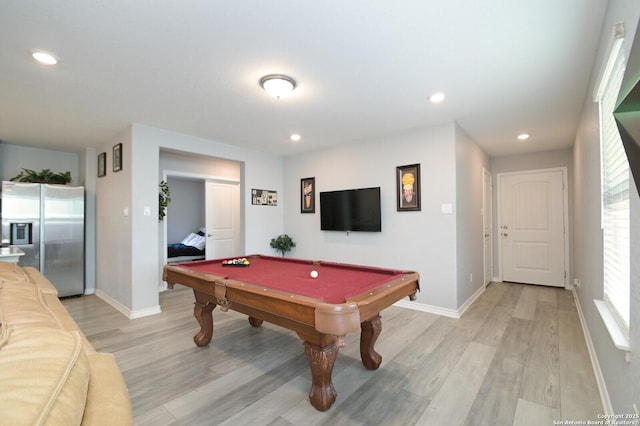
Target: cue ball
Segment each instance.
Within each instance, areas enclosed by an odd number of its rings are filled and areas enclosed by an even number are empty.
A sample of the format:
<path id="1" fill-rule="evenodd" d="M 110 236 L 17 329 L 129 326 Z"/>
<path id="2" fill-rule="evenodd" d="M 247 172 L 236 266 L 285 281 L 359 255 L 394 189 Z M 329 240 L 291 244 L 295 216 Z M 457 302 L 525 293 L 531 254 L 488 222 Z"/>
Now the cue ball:
<path id="1" fill-rule="evenodd" d="M 318 272 L 314 270 L 310 272 L 310 273 L 311 278 L 315 278 L 314 279 L 318 277 Z"/>

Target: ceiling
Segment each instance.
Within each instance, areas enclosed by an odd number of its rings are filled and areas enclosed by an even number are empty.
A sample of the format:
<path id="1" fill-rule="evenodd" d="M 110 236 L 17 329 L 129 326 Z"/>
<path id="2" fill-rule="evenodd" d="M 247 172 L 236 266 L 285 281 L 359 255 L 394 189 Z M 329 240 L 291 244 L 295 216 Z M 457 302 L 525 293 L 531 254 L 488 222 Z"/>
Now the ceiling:
<path id="1" fill-rule="evenodd" d="M 168 1 L 152 0 L 3 0 L 0 4 L 0 139 L 5 143 L 77 152 L 110 141 L 134 122 L 217 141 L 283 155 L 297 154 L 344 144 L 384 139 L 455 121 L 492 157 L 565 148 L 572 146 L 592 70 L 606 6 L 602 0 L 486 0 L 479 2 L 464 0 L 329 0 L 325 1 L 195 0 Z M 289 98 L 271 99 L 258 84 L 261 77 L 276 72 L 294 77 L 298 86 Z M 29 52 L 40 49 L 54 53 L 61 61 L 53 67 L 34 62 Z M 446 100 L 438 105 L 427 102 L 433 92 L 445 92 Z M 515 137 L 524 131 L 532 136 L 522 143 Z M 293 132 L 303 136 L 297 143 L 288 138 Z"/>

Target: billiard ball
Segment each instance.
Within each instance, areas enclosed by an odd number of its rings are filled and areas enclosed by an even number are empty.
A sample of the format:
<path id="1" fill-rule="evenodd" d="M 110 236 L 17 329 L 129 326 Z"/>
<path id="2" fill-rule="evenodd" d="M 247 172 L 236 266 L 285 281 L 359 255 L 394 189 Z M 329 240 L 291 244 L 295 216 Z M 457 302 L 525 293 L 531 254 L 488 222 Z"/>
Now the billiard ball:
<path id="1" fill-rule="evenodd" d="M 310 273 L 311 278 L 315 278 L 314 279 L 318 277 L 318 272 L 314 270 L 310 272 Z"/>

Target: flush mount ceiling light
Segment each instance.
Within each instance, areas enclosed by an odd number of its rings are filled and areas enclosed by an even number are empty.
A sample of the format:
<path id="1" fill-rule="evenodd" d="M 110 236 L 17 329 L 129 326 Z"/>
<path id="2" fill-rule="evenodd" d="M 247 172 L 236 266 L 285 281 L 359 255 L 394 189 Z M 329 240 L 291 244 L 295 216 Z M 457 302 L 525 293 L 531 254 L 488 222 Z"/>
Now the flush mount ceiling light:
<path id="1" fill-rule="evenodd" d="M 54 65 L 58 63 L 58 61 L 55 56 L 49 53 L 42 51 L 35 51 L 31 53 L 32 57 L 37 61 L 44 64 L 50 65 Z"/>
<path id="2" fill-rule="evenodd" d="M 521 141 L 526 141 L 531 136 L 528 134 L 524 133 L 517 136 L 517 139 Z"/>
<path id="3" fill-rule="evenodd" d="M 291 140 L 295 142 L 300 141 L 301 139 L 301 135 L 297 134 L 292 134 L 290 137 Z"/>
<path id="4" fill-rule="evenodd" d="M 267 93 L 271 96 L 279 99 L 286 96 L 290 95 L 296 86 L 296 82 L 290 77 L 283 75 L 274 74 L 265 76 L 260 79 L 260 84 Z"/>
<path id="5" fill-rule="evenodd" d="M 442 93 L 434 93 L 429 97 L 429 101 L 432 103 L 438 103 L 442 102 L 445 98 L 445 95 Z"/>

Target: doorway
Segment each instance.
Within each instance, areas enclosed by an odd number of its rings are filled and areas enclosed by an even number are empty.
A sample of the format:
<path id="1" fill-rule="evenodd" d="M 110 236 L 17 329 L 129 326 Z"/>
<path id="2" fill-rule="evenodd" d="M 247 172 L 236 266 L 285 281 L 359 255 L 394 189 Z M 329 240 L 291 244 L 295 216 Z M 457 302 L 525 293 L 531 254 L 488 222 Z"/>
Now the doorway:
<path id="1" fill-rule="evenodd" d="M 498 174 L 498 243 L 501 280 L 505 281 L 561 287 L 568 287 L 568 253 L 567 171 L 565 167 L 521 172 Z"/>
<path id="2" fill-rule="evenodd" d="M 483 249 L 484 271 L 484 281 L 483 283 L 485 287 L 492 281 L 493 277 L 493 258 L 492 241 L 493 237 L 492 226 L 493 219 L 492 204 L 492 178 L 491 173 L 487 170 L 483 168 L 483 203 L 482 207 L 483 225 Z"/>
<path id="3" fill-rule="evenodd" d="M 218 178 L 166 170 L 164 174 L 164 180 L 171 182 L 170 186 L 172 201 L 167 210 L 167 215 L 161 230 L 160 240 L 162 245 L 161 264 L 167 264 L 167 243 L 179 242 L 186 234 L 199 232 L 206 237 L 205 253 L 206 259 L 239 256 L 243 251 L 241 224 L 241 213 L 240 182 L 232 179 Z M 181 212 L 177 218 L 172 213 L 179 207 Z M 190 192 L 190 194 L 180 194 L 176 191 Z"/>
<path id="4" fill-rule="evenodd" d="M 234 182 L 206 180 L 205 184 L 206 228 L 206 259 L 226 258 L 235 257 L 243 253 L 239 250 L 240 242 L 240 187 L 239 182 Z"/>

